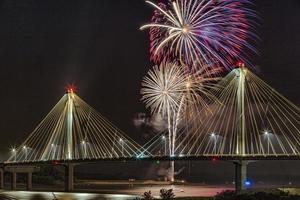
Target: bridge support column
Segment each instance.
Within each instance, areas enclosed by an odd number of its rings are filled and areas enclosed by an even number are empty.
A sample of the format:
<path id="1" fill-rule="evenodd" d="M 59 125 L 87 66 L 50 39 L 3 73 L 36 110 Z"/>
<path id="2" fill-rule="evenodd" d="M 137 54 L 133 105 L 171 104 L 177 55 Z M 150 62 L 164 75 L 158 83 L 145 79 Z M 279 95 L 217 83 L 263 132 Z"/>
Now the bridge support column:
<path id="1" fill-rule="evenodd" d="M 0 169 L 0 189 L 3 189 L 4 187 L 4 170 L 2 169 Z"/>
<path id="2" fill-rule="evenodd" d="M 28 190 L 31 190 L 32 188 L 32 173 L 40 171 L 40 167 L 35 166 L 23 165 L 25 166 L 19 165 L 13 165 L 11 166 L 9 165 L 4 167 L 4 170 L 11 173 L 11 188 L 12 190 L 16 190 L 17 182 L 17 173 L 27 174 L 27 184 L 26 186 Z"/>
<path id="3" fill-rule="evenodd" d="M 237 193 L 238 193 L 246 189 L 245 186 L 245 182 L 247 178 L 247 169 L 248 161 L 236 161 L 235 163 L 234 161 L 235 167 L 235 189 Z"/>
<path id="4" fill-rule="evenodd" d="M 72 163 L 67 163 L 65 166 L 65 191 L 72 191 L 74 188 L 74 164 Z"/>
<path id="5" fill-rule="evenodd" d="M 12 172 L 11 177 L 11 188 L 12 190 L 16 190 L 17 180 L 17 173 L 16 172 Z"/>
<path id="6" fill-rule="evenodd" d="M 32 172 L 28 172 L 27 175 L 27 189 L 28 191 L 32 190 Z"/>

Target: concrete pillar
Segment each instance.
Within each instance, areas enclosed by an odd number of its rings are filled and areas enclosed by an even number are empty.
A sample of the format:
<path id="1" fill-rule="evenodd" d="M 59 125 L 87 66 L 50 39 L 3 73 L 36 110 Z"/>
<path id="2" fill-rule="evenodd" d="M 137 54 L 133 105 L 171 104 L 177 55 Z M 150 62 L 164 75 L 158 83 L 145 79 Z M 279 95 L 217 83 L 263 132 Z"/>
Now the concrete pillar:
<path id="1" fill-rule="evenodd" d="M 16 190 L 17 180 L 17 173 L 16 172 L 12 172 L 11 183 L 11 188 L 12 190 Z"/>
<path id="2" fill-rule="evenodd" d="M 0 180 L 0 189 L 4 189 L 4 170 L 2 169 L 0 169 L 0 177 L 1 175 Z"/>
<path id="3" fill-rule="evenodd" d="M 65 191 L 72 191 L 74 188 L 74 164 L 72 163 L 67 163 L 65 166 Z"/>
<path id="4" fill-rule="evenodd" d="M 32 172 L 28 172 L 27 175 L 27 189 L 28 191 L 32 190 Z"/>
<path id="5" fill-rule="evenodd" d="M 235 167 L 235 189 L 238 193 L 246 189 L 245 186 L 245 182 L 247 178 L 247 168 L 248 162 L 246 161 L 236 161 L 235 163 L 234 161 Z"/>

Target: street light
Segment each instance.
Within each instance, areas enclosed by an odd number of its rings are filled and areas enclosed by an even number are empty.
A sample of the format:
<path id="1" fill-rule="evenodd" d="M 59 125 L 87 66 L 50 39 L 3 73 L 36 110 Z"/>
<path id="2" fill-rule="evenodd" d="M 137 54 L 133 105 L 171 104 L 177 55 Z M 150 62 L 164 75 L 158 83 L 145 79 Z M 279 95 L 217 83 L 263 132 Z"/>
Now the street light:
<path id="1" fill-rule="evenodd" d="M 210 134 L 211 137 L 214 141 L 214 143 L 213 151 L 216 155 L 217 151 L 216 149 L 217 143 L 217 139 L 216 135 L 217 137 L 216 132 L 215 134 L 214 132 Z"/>
<path id="2" fill-rule="evenodd" d="M 24 144 L 23 148 L 25 152 L 25 160 L 27 160 L 27 155 L 28 157 L 27 153 L 28 155 L 27 148 L 29 148 L 25 145 Z"/>
<path id="3" fill-rule="evenodd" d="M 270 151 L 270 141 L 271 143 L 270 138 L 271 134 L 268 130 L 264 130 L 263 134 L 264 132 L 264 134 L 267 138 L 267 152 L 269 155 Z"/>
<path id="4" fill-rule="evenodd" d="M 269 135 L 269 133 L 266 129 L 264 132 L 264 135 Z"/>
<path id="5" fill-rule="evenodd" d="M 52 143 L 51 146 L 51 152 L 50 156 L 52 156 L 52 159 L 55 159 L 57 150 L 59 147 L 57 144 Z"/>
<path id="6" fill-rule="evenodd" d="M 87 144 L 85 140 L 82 140 L 81 143 L 83 145 L 84 157 L 85 159 L 87 157 L 87 153 L 86 144 Z"/>
<path id="7" fill-rule="evenodd" d="M 121 138 L 120 137 L 119 141 L 121 144 L 121 152 L 123 158 L 124 156 L 124 140 Z"/>
<path id="8" fill-rule="evenodd" d="M 14 148 L 12 148 L 11 151 L 14 158 L 14 162 L 16 162 L 16 149 Z"/>
<path id="9" fill-rule="evenodd" d="M 162 139 L 164 142 L 164 154 L 166 157 L 167 143 L 165 135 L 162 135 Z"/>

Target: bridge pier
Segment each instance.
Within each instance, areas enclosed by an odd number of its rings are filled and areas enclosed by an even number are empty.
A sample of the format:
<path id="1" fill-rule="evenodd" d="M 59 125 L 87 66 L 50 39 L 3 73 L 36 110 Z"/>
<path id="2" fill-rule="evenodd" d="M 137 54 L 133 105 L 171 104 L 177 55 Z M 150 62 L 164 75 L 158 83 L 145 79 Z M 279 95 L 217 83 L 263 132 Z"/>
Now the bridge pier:
<path id="1" fill-rule="evenodd" d="M 11 175 L 11 190 L 16 190 L 17 182 L 17 173 L 16 172 L 12 172 Z"/>
<path id="2" fill-rule="evenodd" d="M 0 189 L 3 189 L 4 187 L 4 171 L 1 167 L 0 169 Z"/>
<path id="3" fill-rule="evenodd" d="M 246 189 L 245 184 L 246 179 L 247 181 L 247 169 L 248 161 L 236 161 L 234 162 L 235 166 L 235 189 L 237 193 L 238 193 Z"/>
<path id="4" fill-rule="evenodd" d="M 16 166 L 11 165 L 13 166 L 5 166 L 5 171 L 10 172 L 11 174 L 11 188 L 12 190 L 16 190 L 17 188 L 17 173 L 26 173 L 27 175 L 27 182 L 26 186 L 27 190 L 32 190 L 32 173 L 37 172 L 41 169 L 40 168 L 35 166 L 26 166 L 19 165 L 21 166 L 15 165 Z"/>
<path id="5" fill-rule="evenodd" d="M 65 191 L 72 191 L 74 188 L 74 168 L 75 164 L 71 163 L 67 163 L 65 166 Z"/>
<path id="6" fill-rule="evenodd" d="M 32 190 L 32 172 L 28 172 L 27 175 L 27 184 L 26 187 L 27 185 L 27 189 L 28 191 Z"/>

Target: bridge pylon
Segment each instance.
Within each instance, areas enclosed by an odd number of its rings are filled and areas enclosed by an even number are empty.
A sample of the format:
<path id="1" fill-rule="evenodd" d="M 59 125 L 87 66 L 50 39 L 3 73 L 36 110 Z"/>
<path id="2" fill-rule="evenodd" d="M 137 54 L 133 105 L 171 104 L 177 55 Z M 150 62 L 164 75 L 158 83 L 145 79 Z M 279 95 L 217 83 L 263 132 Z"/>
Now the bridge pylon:
<path id="1" fill-rule="evenodd" d="M 237 110 L 238 114 L 237 121 L 237 125 L 238 129 L 236 139 L 236 154 L 240 156 L 245 156 L 245 79 L 247 71 L 243 64 L 239 67 L 241 68 L 236 69 L 237 82 L 237 96 L 236 94 L 237 102 Z M 245 184 L 247 177 L 247 166 L 248 162 L 246 161 L 236 161 L 234 162 L 235 166 L 235 188 L 236 192 L 242 192 L 240 191 L 247 189 L 245 188 Z"/>
<path id="2" fill-rule="evenodd" d="M 237 89 L 237 96 L 236 94 L 237 100 L 237 110 L 238 114 L 237 121 L 237 126 L 238 128 L 236 142 L 237 142 L 236 147 L 236 154 L 241 156 L 245 156 L 245 79 L 247 71 L 247 69 L 241 67 L 238 69 L 236 69 L 236 75 L 238 78 L 236 79 L 238 88 Z"/>
<path id="3" fill-rule="evenodd" d="M 70 160 L 74 157 L 73 154 L 73 118 L 74 102 L 74 98 L 75 98 L 73 90 L 69 90 L 67 93 L 67 100 L 66 107 L 67 113 L 66 111 L 67 125 L 66 135 L 67 133 L 66 139 L 66 143 L 65 147 L 66 147 L 65 151 L 67 154 L 65 157 Z"/>

